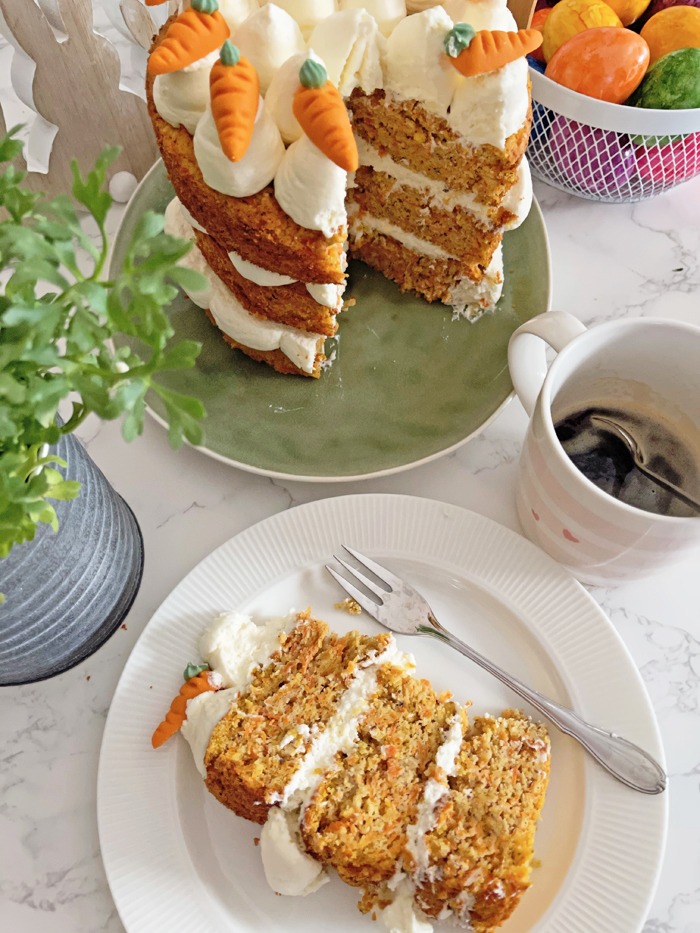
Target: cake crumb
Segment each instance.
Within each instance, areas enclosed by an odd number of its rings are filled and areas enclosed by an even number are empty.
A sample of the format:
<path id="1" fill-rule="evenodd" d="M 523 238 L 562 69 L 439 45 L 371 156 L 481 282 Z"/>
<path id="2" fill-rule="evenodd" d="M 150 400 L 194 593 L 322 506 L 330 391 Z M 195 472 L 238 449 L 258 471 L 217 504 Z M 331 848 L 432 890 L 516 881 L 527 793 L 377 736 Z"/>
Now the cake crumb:
<path id="1" fill-rule="evenodd" d="M 334 604 L 334 608 L 346 612 L 351 615 L 358 615 L 362 613 L 362 609 L 358 602 L 351 597 L 346 597 L 345 599 Z"/>
<path id="2" fill-rule="evenodd" d="M 127 626 L 126 623 L 124 623 L 121 625 L 121 629 L 125 631 L 127 630 Z"/>
<path id="3" fill-rule="evenodd" d="M 255 846 L 259 846 L 260 842 L 260 837 L 254 837 L 253 841 Z"/>
<path id="4" fill-rule="evenodd" d="M 91 677 L 91 675 L 86 675 L 86 681 L 90 681 Z"/>

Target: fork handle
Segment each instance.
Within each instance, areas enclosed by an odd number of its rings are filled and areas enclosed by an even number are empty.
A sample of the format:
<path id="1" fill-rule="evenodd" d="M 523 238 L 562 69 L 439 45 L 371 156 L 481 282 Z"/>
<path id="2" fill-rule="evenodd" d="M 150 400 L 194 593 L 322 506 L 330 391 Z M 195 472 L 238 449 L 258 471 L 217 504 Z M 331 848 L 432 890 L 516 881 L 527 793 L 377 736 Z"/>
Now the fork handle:
<path id="1" fill-rule="evenodd" d="M 666 789 L 667 778 L 663 769 L 650 754 L 622 737 L 589 724 L 570 709 L 561 705 L 519 681 L 442 627 L 431 614 L 431 625 L 418 625 L 418 633 L 435 637 L 446 643 L 490 673 L 538 710 L 563 732 L 578 741 L 601 766 L 625 785 L 640 792 L 651 795 L 662 793 Z"/>

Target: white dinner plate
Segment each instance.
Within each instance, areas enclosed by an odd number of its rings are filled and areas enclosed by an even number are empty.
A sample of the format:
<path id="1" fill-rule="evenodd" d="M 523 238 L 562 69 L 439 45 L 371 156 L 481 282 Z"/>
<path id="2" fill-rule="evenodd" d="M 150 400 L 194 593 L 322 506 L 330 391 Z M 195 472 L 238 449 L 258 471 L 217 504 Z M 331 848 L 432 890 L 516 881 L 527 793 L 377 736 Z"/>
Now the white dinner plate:
<path id="1" fill-rule="evenodd" d="M 307 898 L 279 898 L 267 886 L 255 840 L 261 829 L 231 814 L 207 792 L 183 740 L 179 735 L 155 752 L 149 738 L 181 684 L 181 672 L 189 660 L 197 660 L 197 638 L 216 612 L 239 609 L 259 619 L 309 607 L 337 631 L 377 629 L 368 616 L 350 616 L 334 607 L 344 597 L 323 567 L 343 541 L 371 555 L 418 587 L 444 625 L 530 685 L 573 707 L 589 721 L 628 737 L 664 761 L 656 720 L 638 672 L 620 637 L 595 602 L 568 573 L 524 538 L 484 517 L 444 503 L 406 496 L 362 495 L 327 499 L 282 512 L 244 531 L 210 554 L 177 586 L 155 614 L 136 645 L 119 682 L 105 728 L 98 775 L 98 819 L 102 854 L 113 897 L 128 933 L 208 933 L 213 930 L 240 933 L 363 933 L 379 929 L 355 910 L 358 892 L 336 879 Z M 533 884 L 502 931 L 511 933 L 638 933 L 646 916 L 662 861 L 667 817 L 667 794 L 650 798 L 623 787 L 586 756 L 576 743 L 552 729 L 552 773 L 537 840 Z M 505 687 L 443 644 L 423 638 L 399 637 L 400 646 L 416 655 L 418 674 L 429 678 L 438 690 L 450 689 L 459 700 L 473 700 L 472 713 L 496 713 L 519 702 Z"/>

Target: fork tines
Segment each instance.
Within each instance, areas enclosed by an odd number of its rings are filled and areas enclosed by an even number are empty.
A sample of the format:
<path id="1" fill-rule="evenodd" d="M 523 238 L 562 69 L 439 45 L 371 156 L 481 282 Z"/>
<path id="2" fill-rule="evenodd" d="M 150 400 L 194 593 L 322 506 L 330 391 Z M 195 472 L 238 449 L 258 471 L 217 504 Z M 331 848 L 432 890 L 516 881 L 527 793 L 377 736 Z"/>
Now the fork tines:
<path id="1" fill-rule="evenodd" d="M 379 607 L 383 604 L 383 596 L 393 591 L 394 586 L 400 584 L 400 580 L 384 568 L 359 552 L 343 544 L 343 549 L 347 551 L 354 559 L 373 574 L 384 586 L 380 586 L 359 570 L 337 555 L 333 557 L 344 569 L 350 575 L 351 579 L 360 583 L 371 593 L 377 597 L 378 602 L 370 598 L 349 580 L 340 574 L 330 565 L 326 565 L 326 569 L 346 592 L 366 611 L 376 619 Z"/>

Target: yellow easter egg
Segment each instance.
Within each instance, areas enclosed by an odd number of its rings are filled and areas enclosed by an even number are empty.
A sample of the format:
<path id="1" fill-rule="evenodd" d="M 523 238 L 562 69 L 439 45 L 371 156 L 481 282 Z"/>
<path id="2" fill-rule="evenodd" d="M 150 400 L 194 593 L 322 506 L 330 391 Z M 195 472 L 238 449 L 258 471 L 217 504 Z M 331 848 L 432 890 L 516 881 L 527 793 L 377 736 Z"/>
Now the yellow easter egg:
<path id="1" fill-rule="evenodd" d="M 657 61 L 671 52 L 686 48 L 700 48 L 700 8 L 685 5 L 666 8 L 653 15 L 644 26 L 640 33 L 650 47 L 650 68 Z"/>
<path id="2" fill-rule="evenodd" d="M 601 0 L 560 0 L 544 23 L 543 34 L 543 51 L 545 59 L 548 62 L 560 46 L 574 35 L 586 29 L 596 27 L 622 27 L 622 22 L 611 6 Z"/>
<path id="3" fill-rule="evenodd" d="M 622 22 L 623 26 L 627 26 L 635 22 L 645 11 L 649 7 L 651 0 L 604 0 L 613 10 Z"/>

